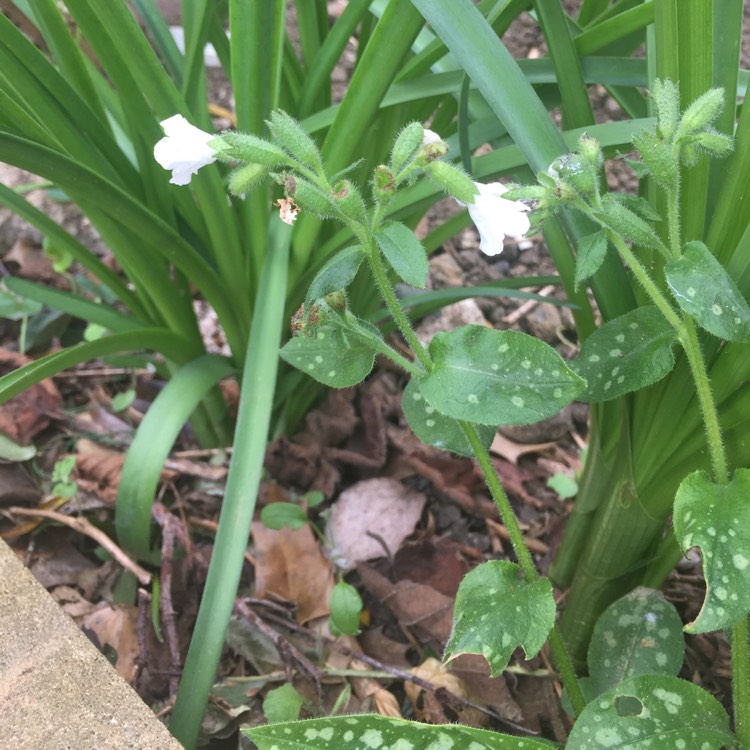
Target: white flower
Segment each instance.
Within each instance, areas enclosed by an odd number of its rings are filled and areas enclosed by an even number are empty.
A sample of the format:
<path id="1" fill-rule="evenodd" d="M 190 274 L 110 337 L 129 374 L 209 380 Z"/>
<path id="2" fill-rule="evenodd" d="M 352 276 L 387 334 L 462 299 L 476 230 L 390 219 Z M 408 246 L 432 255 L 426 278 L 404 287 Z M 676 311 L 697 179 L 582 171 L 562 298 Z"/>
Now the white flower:
<path id="1" fill-rule="evenodd" d="M 423 130 L 423 134 L 422 147 L 434 143 L 438 143 L 443 141 L 442 137 L 435 132 L 425 128 Z"/>
<path id="2" fill-rule="evenodd" d="M 502 252 L 504 239 L 507 234 L 517 240 L 526 235 L 531 225 L 527 214 L 529 207 L 519 201 L 513 201 L 500 197 L 508 190 L 503 184 L 495 182 L 490 184 L 474 183 L 479 192 L 474 198 L 474 202 L 468 205 L 458 200 L 460 204 L 468 207 L 469 213 L 480 234 L 480 250 L 488 256 L 498 255 Z"/>
<path id="3" fill-rule="evenodd" d="M 217 136 L 205 132 L 189 123 L 182 115 L 174 115 L 160 123 L 167 135 L 154 145 L 154 158 L 162 167 L 172 171 L 171 183 L 178 185 L 187 185 L 200 168 L 216 161 L 217 151 L 208 144 Z"/>

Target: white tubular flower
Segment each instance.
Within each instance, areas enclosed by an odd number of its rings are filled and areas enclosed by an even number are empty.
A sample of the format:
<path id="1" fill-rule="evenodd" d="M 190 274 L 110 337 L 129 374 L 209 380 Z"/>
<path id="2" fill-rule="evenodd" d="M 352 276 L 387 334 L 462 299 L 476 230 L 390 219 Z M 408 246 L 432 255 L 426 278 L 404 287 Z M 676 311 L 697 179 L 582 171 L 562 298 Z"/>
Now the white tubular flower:
<path id="1" fill-rule="evenodd" d="M 480 250 L 488 256 L 494 256 L 502 253 L 504 240 L 507 235 L 519 241 L 530 229 L 530 222 L 527 214 L 529 207 L 519 201 L 513 201 L 500 197 L 508 190 L 503 184 L 495 182 L 490 184 L 474 183 L 479 192 L 474 198 L 474 203 L 468 204 L 458 201 L 462 205 L 468 207 L 469 213 L 480 234 Z"/>
<path id="2" fill-rule="evenodd" d="M 191 178 L 202 167 L 212 163 L 217 160 L 217 151 L 208 144 L 217 136 L 201 130 L 191 124 L 181 115 L 174 115 L 160 123 L 166 135 L 154 145 L 154 158 L 162 167 L 172 171 L 170 183 L 178 185 L 186 185 L 190 183 Z"/>

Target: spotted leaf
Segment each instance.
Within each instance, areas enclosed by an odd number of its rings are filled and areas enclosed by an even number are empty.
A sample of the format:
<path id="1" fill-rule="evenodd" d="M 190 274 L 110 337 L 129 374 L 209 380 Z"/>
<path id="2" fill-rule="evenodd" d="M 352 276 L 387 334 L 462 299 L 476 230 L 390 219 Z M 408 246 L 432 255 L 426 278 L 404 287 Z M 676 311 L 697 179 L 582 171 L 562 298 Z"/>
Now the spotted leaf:
<path id="1" fill-rule="evenodd" d="M 288 363 L 327 386 L 337 388 L 351 387 L 362 381 L 371 372 L 374 362 L 374 349 L 366 342 L 339 327 L 320 325 L 309 335 L 302 335 L 291 339 L 280 351 L 280 356 Z"/>
<path id="2" fill-rule="evenodd" d="M 418 382 L 416 378 L 412 378 L 405 388 L 402 401 L 402 409 L 407 422 L 414 433 L 423 443 L 464 456 L 473 456 L 473 452 L 465 435 L 459 423 L 455 420 L 441 414 L 425 400 L 420 391 Z M 495 426 L 479 425 L 477 431 L 485 447 L 489 448 L 496 432 Z"/>
<path id="3" fill-rule="evenodd" d="M 514 650 L 521 645 L 528 659 L 536 655 L 544 644 L 554 623 L 556 608 L 551 583 L 545 577 L 530 581 L 523 578 L 518 565 L 504 561 L 490 561 L 477 566 L 461 581 L 455 602 L 453 631 L 446 647 L 445 658 L 453 658 L 464 653 L 484 654 L 490 666 L 492 675 L 496 676 L 506 667 Z"/>
<path id="4" fill-rule="evenodd" d="M 430 725 L 377 715 L 352 715 L 262 726 L 241 730 L 262 750 L 377 750 L 548 750 L 557 746 L 542 739 L 512 736 L 459 725 Z"/>
<path id="5" fill-rule="evenodd" d="M 750 341 L 750 308 L 731 277 L 702 241 L 693 241 L 686 244 L 682 258 L 665 266 L 666 279 L 672 294 L 682 310 L 692 317 L 703 328 L 719 338 L 731 341 Z"/>
<path id="6" fill-rule="evenodd" d="M 676 339 L 673 329 L 655 306 L 644 306 L 627 313 L 604 324 L 585 340 L 577 357 L 569 363 L 572 369 L 587 381 L 587 388 L 578 396 L 580 400 L 591 402 L 606 401 L 655 383 L 669 373 L 674 365 L 673 345 Z"/>
<path id="7" fill-rule="evenodd" d="M 649 674 L 677 675 L 682 665 L 684 657 L 684 637 L 682 631 L 682 622 L 674 606 L 665 600 L 662 594 L 656 590 L 640 587 L 620 598 L 607 608 L 597 621 L 590 642 L 588 654 L 588 663 L 594 694 L 599 695 L 627 678 Z"/>
<path id="8" fill-rule="evenodd" d="M 687 750 L 715 750 L 735 747 L 735 740 L 729 729 L 728 715 L 720 703 L 702 688 L 673 676 L 659 675 L 631 677 L 589 703 L 578 718 L 569 736 L 566 750 L 601 750 L 606 747 L 621 750 L 652 750 L 668 748 L 681 748 Z"/>
<path id="9" fill-rule="evenodd" d="M 698 617 L 684 629 L 692 633 L 704 633 L 729 627 L 750 611 L 750 505 L 747 500 L 750 495 L 750 469 L 737 469 L 731 482 L 724 486 L 714 484 L 705 472 L 697 471 L 685 478 L 678 489 L 674 504 L 673 521 L 675 533 L 684 551 L 696 546 L 701 550 L 707 589 L 705 599 Z"/>
<path id="10" fill-rule="evenodd" d="M 466 325 L 452 332 L 436 334 L 428 347 L 434 363 L 434 369 L 420 381 L 420 390 L 429 403 L 446 416 L 478 424 L 491 425 L 533 423 L 554 415 L 575 398 L 585 385 L 584 381 L 571 371 L 555 350 L 540 340 L 519 332 L 493 330 L 477 325 Z"/>

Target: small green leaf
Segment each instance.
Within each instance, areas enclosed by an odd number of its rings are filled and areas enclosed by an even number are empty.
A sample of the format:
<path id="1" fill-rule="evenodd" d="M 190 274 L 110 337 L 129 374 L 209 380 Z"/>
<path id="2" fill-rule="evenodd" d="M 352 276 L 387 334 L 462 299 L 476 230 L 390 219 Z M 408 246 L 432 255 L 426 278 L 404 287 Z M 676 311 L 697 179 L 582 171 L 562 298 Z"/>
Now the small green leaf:
<path id="1" fill-rule="evenodd" d="M 473 452 L 464 432 L 457 421 L 441 414 L 425 400 L 420 391 L 418 381 L 413 377 L 405 388 L 402 401 L 402 409 L 407 422 L 414 433 L 423 443 L 464 456 L 474 456 Z M 497 427 L 485 425 L 478 425 L 478 430 L 481 440 L 486 447 L 490 446 L 495 435 Z"/>
<path id="2" fill-rule="evenodd" d="M 126 410 L 133 402 L 136 397 L 136 391 L 132 388 L 116 394 L 112 399 L 111 403 L 112 411 L 116 413 Z"/>
<path id="3" fill-rule="evenodd" d="M 460 725 L 431 725 L 378 715 L 350 715 L 241 729 L 243 733 L 251 738 L 260 750 L 429 750 L 512 750 L 548 750 L 557 746 L 547 741 L 528 737 L 517 737 Z"/>
<path id="4" fill-rule="evenodd" d="M 42 304 L 32 299 L 26 298 L 9 291 L 3 287 L 0 290 L 0 318 L 6 318 L 12 320 L 19 320 L 23 318 L 38 313 L 42 308 Z"/>
<path id="5" fill-rule="evenodd" d="M 305 700 L 295 689 L 291 684 L 287 683 L 268 692 L 263 703 L 263 712 L 269 724 L 276 724 L 280 722 L 288 722 L 298 719 L 300 710 Z"/>
<path id="6" fill-rule="evenodd" d="M 492 425 L 532 423 L 552 416 L 575 398 L 585 384 L 550 346 L 535 338 L 516 331 L 498 331 L 475 325 L 466 325 L 452 332 L 436 334 L 429 346 L 435 368 L 420 382 L 420 390 L 429 403 L 446 416 L 475 423 Z"/>
<path id="7" fill-rule="evenodd" d="M 660 243 L 656 234 L 651 226 L 637 214 L 627 208 L 619 201 L 605 194 L 602 199 L 602 211 L 605 222 L 615 231 L 636 244 L 645 247 L 659 247 Z"/>
<path id="8" fill-rule="evenodd" d="M 481 564 L 471 571 L 461 582 L 456 596 L 453 631 L 446 647 L 445 658 L 450 659 L 464 653 L 484 654 L 490 666 L 492 675 L 497 676 L 507 665 L 513 652 L 519 645 L 523 647 L 527 659 L 536 655 L 544 644 L 555 621 L 556 608 L 551 583 L 544 577 L 530 582 L 523 578 L 518 565 L 504 561 L 489 561 Z"/>
<path id="9" fill-rule="evenodd" d="M 588 664 L 595 695 L 599 695 L 627 678 L 649 674 L 678 675 L 684 658 L 684 637 L 682 631 L 682 622 L 674 606 L 665 600 L 662 594 L 655 590 L 640 587 L 622 597 L 609 606 L 596 622 L 588 650 Z"/>
<path id="10" fill-rule="evenodd" d="M 666 265 L 665 270 L 666 279 L 672 294 L 682 310 L 695 319 L 698 324 L 710 333 L 722 339 L 733 341 L 750 341 L 750 308 L 731 277 L 702 241 L 687 242 L 682 258 Z"/>
<path id="11" fill-rule="evenodd" d="M 277 530 L 286 527 L 296 530 L 301 528 L 307 524 L 308 519 L 303 509 L 299 506 L 293 503 L 283 502 L 274 502 L 267 505 L 261 510 L 260 519 L 265 526 L 270 529 Z"/>
<path id="12" fill-rule="evenodd" d="M 365 256 L 361 246 L 355 245 L 343 249 L 328 260 L 314 278 L 308 290 L 305 300 L 305 310 L 309 312 L 311 305 L 331 292 L 338 291 L 346 288 L 354 278 Z"/>
<path id="13" fill-rule="evenodd" d="M 317 326 L 311 335 L 292 338 L 280 351 L 280 356 L 287 362 L 327 386 L 337 388 L 351 387 L 362 381 L 372 370 L 375 355 L 373 349 L 365 343 L 340 328 L 327 325 Z"/>
<path id="14" fill-rule="evenodd" d="M 575 478 L 563 473 L 557 473 L 550 477 L 547 481 L 546 485 L 555 491 L 561 498 L 566 499 L 574 497 L 578 492 L 579 487 Z"/>
<path id="15" fill-rule="evenodd" d="M 319 174 L 323 174 L 323 167 L 319 150 L 315 142 L 298 122 L 281 110 L 276 110 L 271 113 L 270 120 L 267 124 L 271 133 L 280 146 L 299 161 L 312 169 Z"/>
<path id="16" fill-rule="evenodd" d="M 0 432 L 0 459 L 5 461 L 16 462 L 20 462 L 29 460 L 33 458 L 37 455 L 37 449 L 33 444 L 26 446 L 21 445 L 12 440 L 5 433 Z"/>
<path id="17" fill-rule="evenodd" d="M 344 581 L 339 581 L 333 588 L 329 601 L 330 616 L 329 625 L 331 632 L 334 636 L 345 635 L 355 636 L 359 633 L 359 619 L 364 605 L 357 589 Z"/>
<path id="18" fill-rule="evenodd" d="M 601 750 L 605 748 L 617 748 L 621 750 L 653 750 L 665 748 L 715 749 L 735 747 L 735 740 L 729 729 L 728 716 L 720 703 L 701 687 L 675 677 L 662 675 L 650 675 L 630 678 L 588 704 L 578 718 L 569 736 L 566 750 Z"/>
<path id="19" fill-rule="evenodd" d="M 576 257 L 575 282 L 576 289 L 584 281 L 592 276 L 598 270 L 605 258 L 607 247 L 607 239 L 605 230 L 602 229 L 597 232 L 581 239 Z"/>
<path id="20" fill-rule="evenodd" d="M 676 338 L 673 328 L 655 306 L 644 306 L 631 311 L 604 324 L 585 340 L 577 357 L 569 363 L 572 369 L 587 381 L 588 387 L 578 396 L 580 400 L 591 402 L 606 401 L 655 383 L 669 373 L 674 365 L 674 356 L 671 350 Z"/>
<path id="21" fill-rule="evenodd" d="M 390 222 L 374 235 L 377 243 L 388 262 L 401 279 L 411 286 L 422 288 L 426 286 L 428 271 L 428 265 L 427 256 L 424 248 L 409 228 L 402 224 L 395 222 Z"/>
<path id="22" fill-rule="evenodd" d="M 707 588 L 705 600 L 697 619 L 684 628 L 687 632 L 702 633 L 728 628 L 750 611 L 750 502 L 750 469 L 741 468 L 736 470 L 730 483 L 722 486 L 713 483 L 705 472 L 697 471 L 687 476 L 678 488 L 674 504 L 673 523 L 676 536 L 684 551 L 696 546 L 700 548 Z"/>

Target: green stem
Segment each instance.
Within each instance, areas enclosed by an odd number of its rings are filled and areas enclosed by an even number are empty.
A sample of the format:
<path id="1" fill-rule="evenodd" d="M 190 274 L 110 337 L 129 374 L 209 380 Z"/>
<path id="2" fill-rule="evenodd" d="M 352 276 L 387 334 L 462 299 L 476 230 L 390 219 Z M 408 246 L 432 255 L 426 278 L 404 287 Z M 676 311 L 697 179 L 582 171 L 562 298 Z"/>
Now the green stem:
<path id="1" fill-rule="evenodd" d="M 750 717 L 748 709 L 750 705 L 750 670 L 747 666 L 750 662 L 750 653 L 748 647 L 748 623 L 747 618 L 743 618 L 732 626 L 731 650 L 732 656 L 732 693 L 733 697 L 735 733 L 742 747 L 750 747 Z"/>
<path id="2" fill-rule="evenodd" d="M 430 357 L 422 344 L 416 336 L 411 326 L 407 316 L 404 312 L 390 283 L 376 243 L 370 237 L 366 246 L 368 250 L 368 256 L 372 272 L 379 290 L 392 316 L 404 338 L 414 353 L 416 358 L 427 372 L 431 371 L 433 366 Z"/>
<path id="3" fill-rule="evenodd" d="M 517 521 L 490 457 L 473 424 L 462 421 L 458 421 L 472 448 L 492 497 L 498 509 L 501 520 L 506 528 L 520 567 L 526 579 L 530 581 L 536 580 L 540 577 Z M 585 708 L 585 700 L 575 674 L 574 668 L 556 624 L 549 633 L 550 648 L 564 686 L 569 696 L 576 716 Z"/>
<path id="4" fill-rule="evenodd" d="M 668 322 L 672 325 L 680 339 L 684 339 L 684 323 L 682 319 L 675 311 L 661 291 L 653 281 L 641 263 L 619 234 L 608 228 L 607 232 L 608 238 L 628 265 L 631 271 L 653 302 L 664 315 Z"/>
<path id="5" fill-rule="evenodd" d="M 726 455 L 723 443 L 717 410 L 693 320 L 686 315 L 683 320 L 684 332 L 681 342 L 686 353 L 696 389 L 706 429 L 708 446 L 711 458 L 714 480 L 721 485 L 726 485 L 729 479 Z"/>

